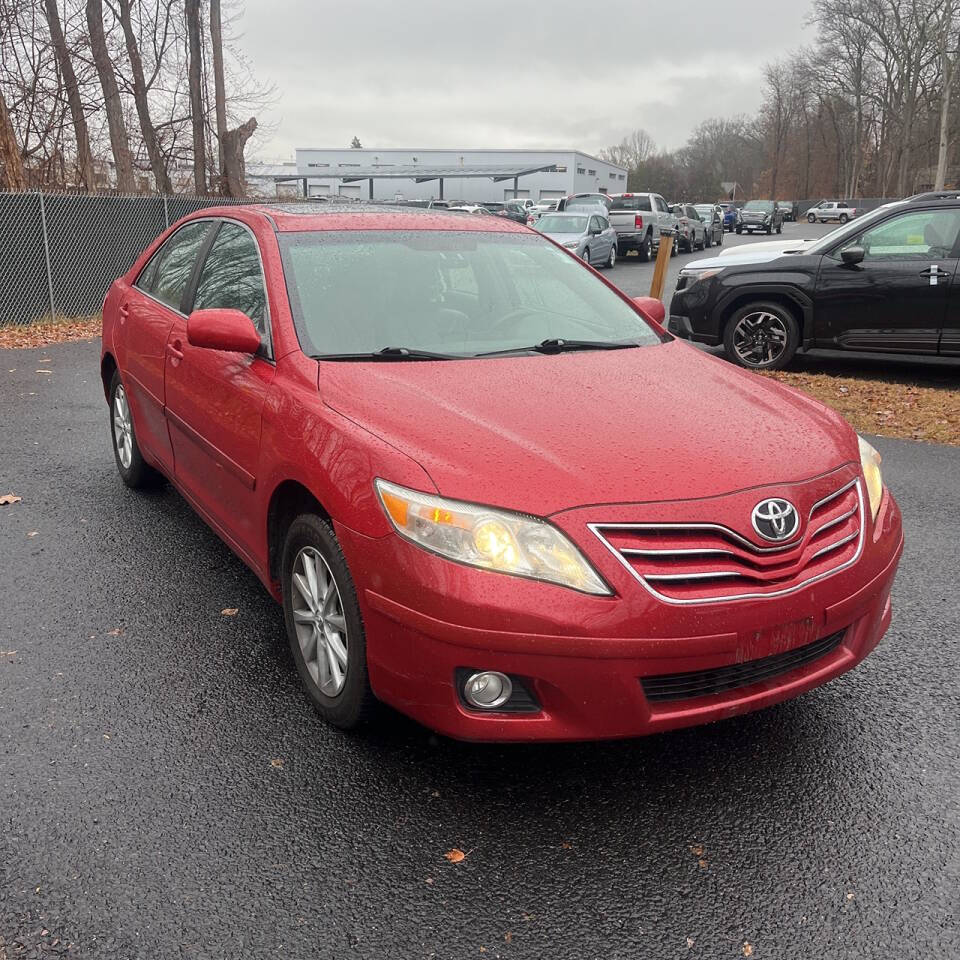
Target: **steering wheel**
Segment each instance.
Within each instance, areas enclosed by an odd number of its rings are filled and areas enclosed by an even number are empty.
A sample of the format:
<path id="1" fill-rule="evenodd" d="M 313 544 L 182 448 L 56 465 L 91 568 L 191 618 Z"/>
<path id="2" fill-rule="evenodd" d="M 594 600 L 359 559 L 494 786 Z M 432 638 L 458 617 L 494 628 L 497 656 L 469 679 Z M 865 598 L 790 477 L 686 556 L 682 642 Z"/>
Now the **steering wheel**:
<path id="1" fill-rule="evenodd" d="M 488 328 L 486 333 L 491 334 L 498 334 L 506 327 L 515 320 L 528 315 L 534 314 L 538 311 L 531 307 L 519 307 L 509 312 L 499 319 L 493 326 Z"/>

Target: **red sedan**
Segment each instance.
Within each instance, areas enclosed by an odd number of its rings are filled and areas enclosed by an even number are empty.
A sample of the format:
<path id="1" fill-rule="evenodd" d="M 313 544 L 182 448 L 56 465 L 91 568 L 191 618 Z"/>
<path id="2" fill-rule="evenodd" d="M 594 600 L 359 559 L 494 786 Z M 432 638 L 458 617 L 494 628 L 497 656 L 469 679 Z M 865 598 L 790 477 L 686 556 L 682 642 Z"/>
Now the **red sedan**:
<path id="1" fill-rule="evenodd" d="M 629 737 L 719 719 L 794 697 L 848 670 L 870 653 L 891 622 L 890 592 L 902 546 L 901 517 L 881 478 L 878 454 L 835 413 L 800 393 L 727 364 L 669 336 L 646 310 L 548 238 L 505 220 L 434 211 L 247 207 L 205 210 L 172 226 L 111 288 L 104 304 L 102 371 L 118 470 L 131 488 L 166 477 L 282 603 L 292 656 L 320 714 L 341 728 L 358 725 L 377 698 L 450 736 L 481 741 Z"/>

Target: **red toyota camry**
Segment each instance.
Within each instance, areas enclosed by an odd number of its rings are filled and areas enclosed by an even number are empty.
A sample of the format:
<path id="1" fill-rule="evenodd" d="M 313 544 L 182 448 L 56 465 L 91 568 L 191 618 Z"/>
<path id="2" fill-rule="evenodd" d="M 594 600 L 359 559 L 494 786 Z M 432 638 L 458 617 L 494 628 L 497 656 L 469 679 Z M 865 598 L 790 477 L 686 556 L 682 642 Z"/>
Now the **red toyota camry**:
<path id="1" fill-rule="evenodd" d="M 325 209 L 252 206 L 208 210 L 180 221 L 151 246 L 106 297 L 101 370 L 119 475 L 133 488 L 165 476 L 282 603 L 293 659 L 317 710 L 338 727 L 356 726 L 377 697 L 442 733 L 475 741 L 628 737 L 723 718 L 793 697 L 852 668 L 872 650 L 890 623 L 890 592 L 903 542 L 898 507 L 882 483 L 878 454 L 833 411 L 797 392 L 708 356 L 666 334 L 643 304 L 633 302 L 577 258 L 542 235 L 500 218 L 382 208 Z"/>

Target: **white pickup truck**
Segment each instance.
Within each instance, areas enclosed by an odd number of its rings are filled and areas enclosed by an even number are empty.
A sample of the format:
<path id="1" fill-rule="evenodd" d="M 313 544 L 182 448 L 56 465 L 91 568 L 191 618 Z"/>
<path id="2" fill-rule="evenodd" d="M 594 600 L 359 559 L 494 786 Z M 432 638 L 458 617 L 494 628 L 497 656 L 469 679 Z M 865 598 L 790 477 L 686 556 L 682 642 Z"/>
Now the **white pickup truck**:
<path id="1" fill-rule="evenodd" d="M 618 255 L 622 257 L 630 250 L 638 250 L 641 261 L 648 261 L 659 248 L 661 235 L 676 235 L 677 220 L 664 198 L 657 193 L 623 193 L 611 195 L 609 220 L 617 234 Z M 676 242 L 673 249 L 676 253 Z"/>
<path id="2" fill-rule="evenodd" d="M 808 210 L 806 216 L 809 223 L 820 222 L 826 222 L 835 220 L 843 224 L 857 216 L 857 208 L 848 201 L 833 201 L 823 200 Z"/>

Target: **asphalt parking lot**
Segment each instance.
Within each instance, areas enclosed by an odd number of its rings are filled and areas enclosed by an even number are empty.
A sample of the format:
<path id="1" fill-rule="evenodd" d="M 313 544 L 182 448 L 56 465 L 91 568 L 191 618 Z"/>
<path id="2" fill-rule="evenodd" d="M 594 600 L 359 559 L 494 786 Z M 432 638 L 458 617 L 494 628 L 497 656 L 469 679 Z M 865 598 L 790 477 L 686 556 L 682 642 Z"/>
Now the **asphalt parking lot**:
<path id="1" fill-rule="evenodd" d="M 856 671 L 796 701 L 708 727 L 621 743 L 511 747 L 465 745 L 445 740 L 386 710 L 374 731 L 350 736 L 325 727 L 308 706 L 287 651 L 281 613 L 257 581 L 169 487 L 144 496 L 125 489 L 116 475 L 98 372 L 98 343 L 73 343 L 26 351 L 0 351 L 0 494 L 16 493 L 22 502 L 0 507 L 0 958 L 66 956 L 105 958 L 494 957 L 954 958 L 960 955 L 960 606 L 955 589 L 960 560 L 960 449 L 875 439 L 904 515 L 906 546 L 894 595 L 894 624 L 879 648 Z M 653 266 L 627 263 L 612 271 L 615 281 L 631 289 Z M 456 864 L 443 856 L 456 847 L 467 855 Z"/>

